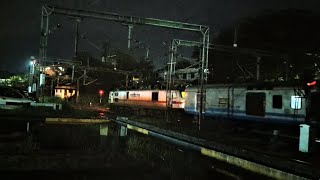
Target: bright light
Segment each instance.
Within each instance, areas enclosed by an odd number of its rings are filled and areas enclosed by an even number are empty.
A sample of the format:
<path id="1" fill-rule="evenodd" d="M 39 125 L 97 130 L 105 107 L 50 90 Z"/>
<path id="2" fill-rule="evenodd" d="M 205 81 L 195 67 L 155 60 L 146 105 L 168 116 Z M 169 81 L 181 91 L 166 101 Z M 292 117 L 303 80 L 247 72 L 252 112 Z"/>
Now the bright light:
<path id="1" fill-rule="evenodd" d="M 101 97 L 104 93 L 104 91 L 103 90 L 99 90 L 99 94 Z"/>
<path id="2" fill-rule="evenodd" d="M 302 98 L 299 96 L 291 96 L 291 108 L 296 110 L 301 109 L 302 105 Z"/>
<path id="3" fill-rule="evenodd" d="M 59 70 L 64 71 L 64 68 L 62 67 L 58 67 Z"/>
<path id="4" fill-rule="evenodd" d="M 312 86 L 316 85 L 316 81 L 314 81 L 310 83 L 307 83 L 307 86 Z"/>
<path id="5" fill-rule="evenodd" d="M 31 62 L 30 60 L 30 66 L 33 66 L 36 62 L 36 60 L 32 60 Z"/>

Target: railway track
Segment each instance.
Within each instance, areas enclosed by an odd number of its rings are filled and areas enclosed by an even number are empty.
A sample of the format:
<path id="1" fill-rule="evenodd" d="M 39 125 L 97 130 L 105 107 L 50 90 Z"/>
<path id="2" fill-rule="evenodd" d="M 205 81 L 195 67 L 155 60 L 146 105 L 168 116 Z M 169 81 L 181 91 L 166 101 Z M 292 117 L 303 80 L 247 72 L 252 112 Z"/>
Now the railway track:
<path id="1" fill-rule="evenodd" d="M 153 136 L 183 147 L 192 149 L 198 151 L 202 154 L 246 169 L 252 171 L 259 173 L 278 179 L 298 179 L 319 178 L 320 176 L 318 170 L 313 168 L 309 166 L 310 164 L 303 162 L 293 161 L 282 159 L 272 156 L 265 154 L 259 153 L 245 149 L 233 147 L 205 140 L 170 131 L 144 124 L 128 120 L 125 118 L 119 118 L 111 120 L 118 123 L 121 125 L 125 126 L 129 129 L 148 135 Z"/>
<path id="2" fill-rule="evenodd" d="M 200 151 L 201 154 L 222 160 L 229 159 L 226 157 L 233 156 L 236 160 L 230 164 L 237 162 L 242 162 L 242 165 L 233 164 L 237 166 L 241 166 L 244 164 L 252 163 L 264 168 L 265 174 L 270 173 L 277 176 L 273 178 L 278 178 L 289 177 L 289 179 L 311 178 L 312 179 L 320 177 L 319 172 L 313 168 L 315 168 L 314 163 L 300 158 L 281 157 L 274 154 L 261 153 L 261 151 L 249 150 L 240 146 L 238 148 L 236 144 L 229 143 L 224 139 L 220 139 L 220 142 L 213 138 L 200 138 L 211 136 L 210 127 L 208 131 L 202 134 L 197 131 L 194 124 L 187 122 L 180 121 L 160 124 L 147 122 L 141 123 L 124 119 L 109 118 L 107 114 L 99 112 L 101 113 L 97 113 L 97 118 L 101 120 L 108 119 L 108 121 L 94 122 L 97 123 L 108 123 L 109 120 L 116 122 L 127 127 L 128 129 L 135 130 L 141 133 L 149 135 L 153 133 L 157 133 L 163 138 L 166 136 L 173 141 L 182 141 L 182 144 L 187 143 L 192 143 L 193 150 Z M 54 120 L 43 117 L 38 117 L 35 119 L 15 116 L 7 119 L 11 121 L 24 122 L 28 121 L 32 122 L 30 126 L 40 123 L 46 122 L 46 119 L 52 123 Z M 61 118 L 57 118 L 60 123 L 68 123 L 70 118 L 63 121 Z M 82 124 L 91 123 L 90 118 L 86 118 L 86 122 L 82 122 Z M 224 126 L 220 125 L 218 128 L 227 128 L 228 126 Z M 190 130 L 195 130 L 186 134 L 186 130 Z M 296 140 L 296 138 L 289 137 L 288 139 Z M 155 124 L 159 125 L 158 127 L 150 126 Z M 220 131 L 223 132 L 233 132 L 231 131 Z M 252 166 L 245 165 L 247 168 Z M 261 133 L 265 136 L 268 135 Z M 72 123 L 78 123 L 77 121 Z M 312 159 L 311 155 L 309 159 Z"/>

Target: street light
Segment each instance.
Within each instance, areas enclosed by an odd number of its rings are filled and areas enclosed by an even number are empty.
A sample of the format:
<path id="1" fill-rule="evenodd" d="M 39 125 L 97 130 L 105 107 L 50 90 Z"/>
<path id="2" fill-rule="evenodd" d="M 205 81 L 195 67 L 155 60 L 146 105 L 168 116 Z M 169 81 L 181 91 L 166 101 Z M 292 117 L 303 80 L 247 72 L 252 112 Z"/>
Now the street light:
<path id="1" fill-rule="evenodd" d="M 30 62 L 30 66 L 31 66 L 35 65 L 36 61 L 37 60 L 33 60 L 31 61 Z"/>
<path id="2" fill-rule="evenodd" d="M 35 72 L 35 67 L 36 61 L 32 55 L 31 60 L 29 63 L 30 67 L 29 76 L 29 80 L 28 93 L 31 93 L 35 91 L 36 86 L 34 82 L 33 81 L 34 76 Z"/>

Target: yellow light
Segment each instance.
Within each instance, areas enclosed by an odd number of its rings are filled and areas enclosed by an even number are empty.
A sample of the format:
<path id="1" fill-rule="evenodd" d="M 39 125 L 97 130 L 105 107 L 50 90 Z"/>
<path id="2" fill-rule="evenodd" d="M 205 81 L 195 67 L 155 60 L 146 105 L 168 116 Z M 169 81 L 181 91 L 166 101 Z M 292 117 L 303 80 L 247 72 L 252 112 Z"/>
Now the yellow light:
<path id="1" fill-rule="evenodd" d="M 181 94 L 182 98 L 185 98 L 185 93 L 186 95 L 185 91 L 182 91 Z"/>

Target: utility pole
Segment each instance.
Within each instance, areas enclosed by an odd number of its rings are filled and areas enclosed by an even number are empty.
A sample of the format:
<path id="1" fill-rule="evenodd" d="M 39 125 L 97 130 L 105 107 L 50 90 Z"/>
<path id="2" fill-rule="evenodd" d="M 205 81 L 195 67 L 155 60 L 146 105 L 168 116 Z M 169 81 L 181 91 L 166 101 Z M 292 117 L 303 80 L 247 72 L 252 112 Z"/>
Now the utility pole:
<path id="1" fill-rule="evenodd" d="M 126 91 L 128 88 L 129 75 L 127 74 L 126 74 Z"/>
<path id="2" fill-rule="evenodd" d="M 288 62 L 286 61 L 284 61 L 285 71 L 285 79 L 283 80 L 288 81 Z"/>
<path id="3" fill-rule="evenodd" d="M 149 60 L 149 52 L 150 48 L 148 46 L 146 49 L 146 55 L 145 60 Z"/>
<path id="4" fill-rule="evenodd" d="M 78 46 L 79 32 L 79 25 L 81 21 L 78 17 L 76 20 L 75 27 L 75 38 L 74 53 L 74 57 L 76 58 L 78 54 Z"/>
<path id="5" fill-rule="evenodd" d="M 234 34 L 234 38 L 233 47 L 237 47 L 238 45 L 237 44 L 238 36 L 237 27 L 235 27 Z"/>
<path id="6" fill-rule="evenodd" d="M 79 86 L 80 81 L 79 83 L 80 79 L 80 78 L 77 79 L 76 92 L 76 103 L 79 103 L 79 97 L 80 99 L 79 94 L 79 88 L 80 84 Z"/>
<path id="7" fill-rule="evenodd" d="M 260 65 L 261 61 L 260 63 L 261 57 L 260 58 L 258 55 L 257 60 L 256 67 L 257 65 L 256 69 L 257 73 L 256 71 L 256 80 L 259 81 L 260 79 Z"/>
<path id="8" fill-rule="evenodd" d="M 133 25 L 130 25 L 129 23 L 128 28 L 128 49 L 131 49 L 132 33 Z"/>
<path id="9" fill-rule="evenodd" d="M 177 47 L 175 44 L 174 40 L 173 40 L 169 49 L 170 56 L 170 60 L 168 64 L 168 69 L 166 79 L 167 77 L 166 94 L 166 119 L 168 123 L 170 120 L 170 113 L 172 106 L 172 92 L 171 94 L 172 87 L 174 83 L 174 79 L 173 77 L 175 73 L 175 67 L 176 59 L 175 55 L 177 48 Z"/>

